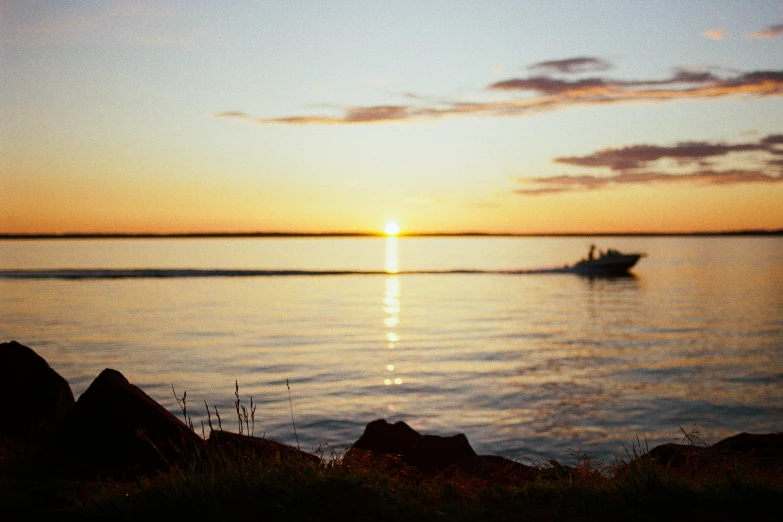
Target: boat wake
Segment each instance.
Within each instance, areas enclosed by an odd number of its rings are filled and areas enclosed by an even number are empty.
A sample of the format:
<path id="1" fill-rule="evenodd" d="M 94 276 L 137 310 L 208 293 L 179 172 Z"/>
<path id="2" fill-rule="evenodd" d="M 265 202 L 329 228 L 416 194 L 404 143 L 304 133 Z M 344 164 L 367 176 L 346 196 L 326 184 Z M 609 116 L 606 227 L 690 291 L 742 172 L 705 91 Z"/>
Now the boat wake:
<path id="1" fill-rule="evenodd" d="M 567 273 L 590 276 L 628 276 L 628 271 L 644 254 L 623 254 L 610 248 L 607 252 L 601 251 L 597 258 L 593 256 L 595 247 L 591 246 L 588 258 L 581 260 L 575 264 L 552 268 L 524 269 L 507 269 L 503 270 L 458 268 L 452 269 L 387 270 L 318 270 L 296 269 L 218 269 L 156 268 L 132 269 L 113 268 L 97 269 L 73 269 L 69 268 L 51 269 L 0 270 L 0 279 L 66 279 L 73 280 L 96 279 L 142 279 L 157 278 L 266 277 L 365 276 L 415 275 L 511 275 Z"/>
<path id="2" fill-rule="evenodd" d="M 56 279 L 79 280 L 102 279 L 197 278 L 224 277 L 280 277 L 351 276 L 428 275 L 482 275 L 509 275 L 559 273 L 573 273 L 573 269 L 569 267 L 556 268 L 513 270 L 458 269 L 421 270 L 404 270 L 393 272 L 378 270 L 295 270 L 217 269 L 47 269 L 25 270 L 0 270 L 0 279 Z"/>

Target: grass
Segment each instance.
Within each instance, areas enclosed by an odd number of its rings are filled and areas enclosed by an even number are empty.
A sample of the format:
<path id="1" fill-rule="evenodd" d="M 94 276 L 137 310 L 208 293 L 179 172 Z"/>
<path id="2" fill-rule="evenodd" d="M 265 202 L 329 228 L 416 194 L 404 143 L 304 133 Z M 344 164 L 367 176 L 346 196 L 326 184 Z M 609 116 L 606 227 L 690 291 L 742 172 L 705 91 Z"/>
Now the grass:
<path id="1" fill-rule="evenodd" d="M 642 460 L 616 473 L 578 466 L 570 473 L 557 478 L 507 484 L 472 478 L 459 473 L 425 476 L 391 459 L 337 458 L 329 465 L 321 466 L 295 459 L 286 461 L 273 457 L 260 460 L 249 455 L 219 453 L 203 463 L 155 477 L 127 483 L 71 483 L 50 477 L 42 481 L 30 474 L 10 491 L 24 494 L 9 504 L 8 491 L 3 492 L 2 505 L 26 516 L 32 513 L 82 520 L 148 520 L 166 516 L 196 517 L 200 520 L 319 520 L 323 519 L 358 520 L 768 520 L 778 513 L 783 490 L 780 477 L 773 481 L 754 477 L 713 476 L 700 480 L 680 476 Z M 9 477 L 2 473 L 4 487 Z"/>
<path id="2" fill-rule="evenodd" d="M 336 452 L 325 446 L 319 450 L 320 464 L 293 457 L 254 454 L 251 449 L 215 449 L 168 473 L 126 482 L 85 482 L 57 477 L 38 459 L 35 447 L 8 442 L 0 443 L 0 520 L 41 518 L 63 520 L 158 520 L 164 518 L 210 520 L 525 520 L 644 520 L 720 521 L 725 520 L 776 520 L 783 497 L 783 472 L 761 474 L 731 462 L 713 461 L 686 470 L 661 467 L 649 457 L 646 441 L 637 439 L 616 462 L 607 465 L 575 453 L 580 464 L 566 468 L 553 459 L 541 465 L 534 481 L 523 481 L 509 477 L 475 478 L 453 470 L 437 475 L 425 475 L 394 458 L 374 456 L 363 452 Z M 253 434 L 255 406 L 243 409 L 236 384 L 235 405 L 239 430 Z M 682 431 L 690 444 L 704 444 L 696 429 Z M 191 426 L 185 395 L 177 399 L 186 422 Z M 215 408 L 219 429 L 223 425 Z"/>
<path id="3" fill-rule="evenodd" d="M 32 465 L 24 451 L 9 455 L 6 447 L 0 467 L 0 514 L 6 521 L 35 515 L 77 520 L 145 520 L 173 516 L 179 519 L 196 516 L 199 520 L 315 520 L 326 519 L 353 520 L 684 520 L 773 520 L 778 513 L 783 492 L 782 475 L 761 477 L 749 471 L 731 467 L 700 473 L 683 473 L 658 466 L 634 445 L 628 456 L 609 467 L 586 460 L 572 468 L 550 466 L 559 472 L 540 475 L 535 481 L 521 482 L 472 478 L 456 471 L 428 477 L 394 459 L 350 454 L 333 455 L 319 465 L 296 458 L 284 459 L 277 455 L 262 458 L 250 453 L 219 451 L 209 453 L 205 459 L 156 477 L 121 483 L 68 481 L 49 474 Z"/>

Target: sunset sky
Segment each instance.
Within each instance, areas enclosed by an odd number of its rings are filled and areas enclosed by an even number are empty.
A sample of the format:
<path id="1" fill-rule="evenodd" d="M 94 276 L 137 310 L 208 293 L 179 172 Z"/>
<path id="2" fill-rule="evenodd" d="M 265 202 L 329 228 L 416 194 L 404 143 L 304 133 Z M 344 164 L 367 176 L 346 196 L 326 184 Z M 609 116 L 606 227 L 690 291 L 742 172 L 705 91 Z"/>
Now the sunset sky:
<path id="1" fill-rule="evenodd" d="M 381 231 L 388 220 L 398 220 L 403 232 L 672 232 L 783 228 L 783 0 L 511 1 L 474 2 L 416 1 L 286 1 L 248 2 L 0 2 L 0 233 L 292 231 Z"/>

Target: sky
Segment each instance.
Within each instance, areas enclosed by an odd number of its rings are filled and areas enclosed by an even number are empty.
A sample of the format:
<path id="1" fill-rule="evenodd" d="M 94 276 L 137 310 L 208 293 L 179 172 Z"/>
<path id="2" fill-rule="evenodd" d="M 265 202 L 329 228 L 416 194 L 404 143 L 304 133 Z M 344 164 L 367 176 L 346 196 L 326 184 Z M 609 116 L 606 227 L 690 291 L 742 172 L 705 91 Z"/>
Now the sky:
<path id="1" fill-rule="evenodd" d="M 260 1 L 256 2 L 0 1 L 0 233 L 379 232 L 392 220 L 405 232 L 573 233 L 693 232 L 783 228 L 783 0 L 447 1 Z"/>

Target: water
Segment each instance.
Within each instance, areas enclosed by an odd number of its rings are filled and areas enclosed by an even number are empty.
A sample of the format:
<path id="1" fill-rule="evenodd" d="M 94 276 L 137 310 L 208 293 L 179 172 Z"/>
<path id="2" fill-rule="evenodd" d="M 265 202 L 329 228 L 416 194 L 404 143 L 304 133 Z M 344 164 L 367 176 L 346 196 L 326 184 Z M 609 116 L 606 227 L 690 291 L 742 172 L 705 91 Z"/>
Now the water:
<path id="1" fill-rule="evenodd" d="M 350 444 L 372 419 L 403 420 L 421 432 L 442 434 L 465 433 L 476 451 L 521 459 L 558 458 L 567 461 L 573 449 L 610 462 L 640 437 L 651 446 L 674 440 L 695 423 L 707 443 L 741 431 L 766 432 L 783 430 L 783 237 L 627 237 L 623 238 L 427 238 L 87 240 L 0 241 L 0 341 L 16 340 L 35 349 L 70 383 L 77 397 L 104 367 L 115 368 L 169 409 L 180 415 L 171 387 L 187 393 L 188 407 L 198 431 L 206 420 L 204 401 L 218 408 L 224 428 L 237 431 L 237 420 L 233 405 L 235 380 L 244 406 L 256 403 L 255 434 L 294 444 L 287 384 L 289 380 L 299 442 L 303 449 Z M 648 253 L 627 278 L 590 278 L 569 274 L 505 273 L 562 266 L 583 256 L 592 241 L 601 246 Z M 97 273 L 86 279 L 12 277 L 12 271 L 87 270 L 156 270 L 167 277 L 104 278 Z M 241 277 L 221 275 L 224 270 L 265 270 L 270 274 Z M 177 269 L 202 269 L 201 277 L 181 277 Z M 469 269 L 467 273 L 426 273 Z"/>

